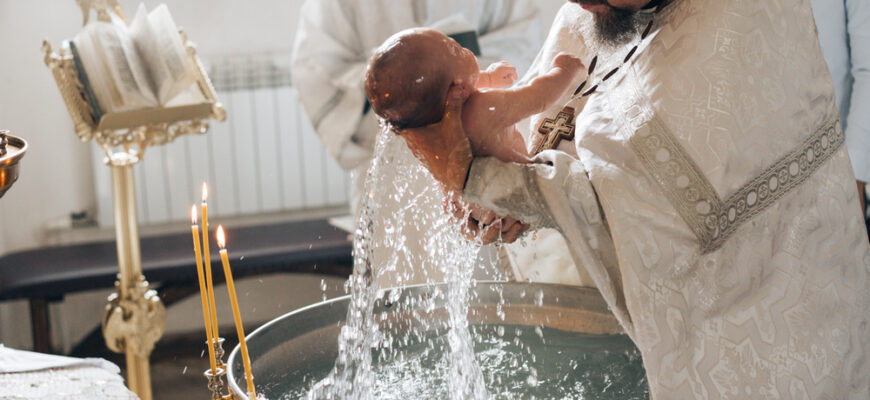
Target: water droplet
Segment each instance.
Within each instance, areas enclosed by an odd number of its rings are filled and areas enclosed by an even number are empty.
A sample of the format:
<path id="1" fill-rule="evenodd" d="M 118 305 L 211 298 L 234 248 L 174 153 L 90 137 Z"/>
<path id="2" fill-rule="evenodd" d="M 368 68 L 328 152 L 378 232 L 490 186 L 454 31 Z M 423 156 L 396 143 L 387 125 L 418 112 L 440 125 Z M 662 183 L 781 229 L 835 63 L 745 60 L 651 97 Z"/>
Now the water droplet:
<path id="1" fill-rule="evenodd" d="M 526 382 L 530 387 L 537 387 L 538 383 L 537 370 L 534 368 L 530 368 L 530 374 Z"/>

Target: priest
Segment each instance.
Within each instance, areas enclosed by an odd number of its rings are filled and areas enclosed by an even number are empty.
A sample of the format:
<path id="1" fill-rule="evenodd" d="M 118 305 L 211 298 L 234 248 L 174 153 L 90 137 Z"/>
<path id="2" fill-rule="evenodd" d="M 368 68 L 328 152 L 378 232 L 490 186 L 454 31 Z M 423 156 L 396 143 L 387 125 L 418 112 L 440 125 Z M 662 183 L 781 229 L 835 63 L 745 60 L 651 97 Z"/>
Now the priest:
<path id="1" fill-rule="evenodd" d="M 547 70 L 558 52 L 569 52 L 583 59 L 588 67 L 556 106 L 527 121 L 526 132 L 529 149 L 541 152 L 527 165 L 473 157 L 459 120 L 463 95 L 457 84 L 450 93 L 445 117 L 439 124 L 401 132 L 409 147 L 444 186 L 502 215 L 508 214 L 531 224 L 534 229 L 555 228 L 564 236 L 575 263 L 586 270 L 624 329 L 641 350 L 653 399 L 718 398 L 869 398 L 870 387 L 870 246 L 863 226 L 853 174 L 838 117 L 832 83 L 819 46 L 809 0 L 573 0 L 560 10 L 549 36 L 525 80 Z"/>

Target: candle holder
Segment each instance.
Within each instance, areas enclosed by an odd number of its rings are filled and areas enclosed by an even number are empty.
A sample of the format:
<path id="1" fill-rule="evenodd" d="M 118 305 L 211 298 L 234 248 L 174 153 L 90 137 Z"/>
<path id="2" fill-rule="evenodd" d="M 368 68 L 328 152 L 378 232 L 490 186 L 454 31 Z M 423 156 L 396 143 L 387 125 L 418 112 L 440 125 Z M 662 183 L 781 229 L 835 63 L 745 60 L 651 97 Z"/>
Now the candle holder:
<path id="1" fill-rule="evenodd" d="M 204 372 L 204 376 L 208 379 L 208 387 L 212 394 L 211 400 L 219 400 L 223 398 L 223 394 L 226 386 L 224 380 L 226 374 L 224 368 L 217 368 L 217 374 L 209 368 Z"/>
<path id="2" fill-rule="evenodd" d="M 223 359 L 225 352 L 223 348 L 223 344 L 226 340 L 222 337 L 218 337 L 216 343 L 214 343 L 215 356 L 216 358 L 218 368 L 223 368 L 225 371 L 225 365 Z M 206 345 L 208 345 L 208 341 L 206 341 Z"/>
<path id="3" fill-rule="evenodd" d="M 20 161 L 24 155 L 28 147 L 28 143 L 21 138 L 11 135 L 8 130 L 0 130 L 0 199 L 6 192 L 18 179 L 20 167 Z"/>
<path id="4" fill-rule="evenodd" d="M 56 52 L 46 40 L 42 45 L 45 63 L 52 73 L 74 124 L 75 131 L 82 142 L 95 141 L 106 155 L 106 163 L 112 171 L 115 225 L 119 270 L 116 293 L 110 296 L 102 326 L 107 346 L 113 351 L 126 353 L 127 385 L 143 400 L 152 400 L 150 376 L 149 355 L 165 330 L 165 309 L 156 292 L 147 289 L 148 283 L 142 273 L 133 173 L 133 166 L 143 158 L 146 148 L 170 143 L 178 137 L 187 134 L 205 134 L 209 126 L 207 120 L 225 121 L 226 113 L 197 55 L 194 44 L 180 31 L 182 42 L 195 66 L 196 85 L 205 100 L 198 104 L 170 107 L 156 107 L 97 115 L 90 104 L 98 104 L 97 99 L 90 99 L 76 66 L 68 41 L 63 43 Z M 85 25 L 92 10 L 96 11 L 98 20 L 109 22 L 112 12 L 123 19 L 116 0 L 77 0 L 84 15 Z"/>
<path id="5" fill-rule="evenodd" d="M 229 388 L 227 380 L 227 367 L 223 359 L 225 352 L 223 348 L 224 338 L 219 337 L 214 345 L 215 354 L 217 365 L 216 367 L 217 371 L 212 371 L 211 368 L 206 369 L 203 374 L 208 379 L 208 388 L 211 392 L 211 400 L 240 400 L 232 392 Z M 208 340 L 205 345 L 208 346 Z"/>

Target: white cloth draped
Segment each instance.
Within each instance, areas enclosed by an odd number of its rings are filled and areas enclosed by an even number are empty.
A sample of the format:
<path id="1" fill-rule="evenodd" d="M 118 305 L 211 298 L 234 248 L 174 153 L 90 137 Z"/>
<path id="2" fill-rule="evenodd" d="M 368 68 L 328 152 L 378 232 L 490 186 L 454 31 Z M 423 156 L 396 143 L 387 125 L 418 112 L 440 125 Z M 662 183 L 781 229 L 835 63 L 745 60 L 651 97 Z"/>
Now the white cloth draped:
<path id="1" fill-rule="evenodd" d="M 494 159 L 475 159 L 465 191 L 466 198 L 540 226 L 557 228 L 567 240 L 574 260 L 585 268 L 618 319 L 642 351 L 653 399 L 702 398 L 841 398 L 864 399 L 870 397 L 870 246 L 861 218 L 852 170 L 838 119 L 832 84 L 815 33 L 809 0 L 674 0 L 657 18 L 652 35 L 641 43 L 633 61 L 622 68 L 580 107 L 575 141 L 538 156 L 534 165 L 505 164 Z M 612 53 L 590 41 L 591 17 L 579 7 L 569 3 L 562 8 L 545 45 L 526 79 L 545 69 L 558 51 L 572 52 L 588 62 L 596 52 L 601 56 L 593 83 L 621 61 L 630 46 Z M 564 101 L 528 123 L 530 129 L 562 107 Z"/>
<path id="2" fill-rule="evenodd" d="M 100 400 L 131 400 L 139 398 L 124 386 L 123 378 L 119 375 L 120 370 L 115 364 L 100 358 L 76 358 L 11 349 L 0 344 L 0 392 L 0 398 L 7 399 Z"/>
<path id="3" fill-rule="evenodd" d="M 116 374 L 121 370 L 114 364 L 102 358 L 77 358 L 19 350 L 8 348 L 0 344 L 0 373 L 26 372 L 57 368 L 65 368 L 79 366 L 88 366 L 101 368 Z"/>

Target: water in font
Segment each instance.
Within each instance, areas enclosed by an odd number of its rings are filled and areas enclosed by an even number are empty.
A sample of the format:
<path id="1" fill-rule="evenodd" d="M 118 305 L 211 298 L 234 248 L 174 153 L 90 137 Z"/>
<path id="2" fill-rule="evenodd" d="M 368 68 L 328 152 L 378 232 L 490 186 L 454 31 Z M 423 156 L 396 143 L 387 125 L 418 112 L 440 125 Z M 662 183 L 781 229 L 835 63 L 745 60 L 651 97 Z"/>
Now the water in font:
<path id="1" fill-rule="evenodd" d="M 483 377 L 491 399 L 572 399 L 625 400 L 650 398 L 639 352 L 627 337 L 621 335 L 603 336 L 569 333 L 553 329 L 511 325 L 491 325 L 474 327 L 474 354 L 483 372 Z M 432 334 L 422 337 L 412 336 L 412 340 L 396 343 L 391 347 L 374 349 L 371 396 L 376 399 L 422 399 L 451 398 L 450 380 L 444 378 L 449 374 L 449 339 L 443 334 Z M 327 375 L 332 364 L 323 364 L 320 368 L 301 372 L 285 378 L 280 387 L 272 390 L 284 394 L 281 400 L 294 400 L 304 397 L 311 384 Z"/>

